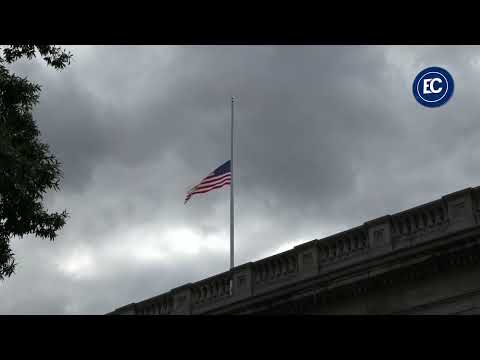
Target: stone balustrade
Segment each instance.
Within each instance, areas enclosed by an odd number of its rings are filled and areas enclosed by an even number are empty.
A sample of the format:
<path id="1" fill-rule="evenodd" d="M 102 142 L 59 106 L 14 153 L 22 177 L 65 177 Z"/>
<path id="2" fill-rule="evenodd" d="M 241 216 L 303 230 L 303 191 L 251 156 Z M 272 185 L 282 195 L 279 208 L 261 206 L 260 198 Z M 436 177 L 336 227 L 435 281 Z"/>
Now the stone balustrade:
<path id="1" fill-rule="evenodd" d="M 360 227 L 320 240 L 318 244 L 319 256 L 320 262 L 326 263 L 338 261 L 341 261 L 361 253 L 367 251 L 370 245 L 368 241 L 368 234 L 364 227 Z"/>
<path id="2" fill-rule="evenodd" d="M 402 242 L 414 241 L 418 238 L 430 233 L 440 233 L 446 230 L 449 224 L 448 211 L 446 202 L 442 199 L 430 203 L 395 215 L 391 217 L 391 230 L 392 240 L 394 247 Z"/>
<path id="3" fill-rule="evenodd" d="M 230 273 L 226 272 L 195 284 L 193 284 L 191 289 L 192 295 L 192 301 L 194 306 L 198 306 L 204 304 L 211 304 L 209 303 L 220 301 L 231 296 L 232 294 L 231 284 L 232 278 Z"/>
<path id="4" fill-rule="evenodd" d="M 272 283 L 282 278 L 285 278 L 295 274 L 298 272 L 298 260 L 296 254 L 290 251 L 283 254 L 260 260 L 253 265 L 254 281 L 254 286 L 258 287 L 264 284 Z"/>
<path id="5" fill-rule="evenodd" d="M 317 239 L 298 246 L 288 251 L 260 260 L 238 266 L 231 270 L 192 284 L 188 284 L 162 295 L 120 308 L 109 314 L 142 314 L 151 315 L 174 314 L 200 314 L 234 304 L 256 296 L 262 296 L 276 290 L 290 286 L 310 278 L 325 276 L 353 265 L 372 260 L 390 253 L 438 239 L 445 235 L 480 224 L 480 187 L 469 188 L 444 196 L 440 199 L 408 210 L 369 221 L 358 227 L 321 239 Z"/>
<path id="6" fill-rule="evenodd" d="M 136 304 L 133 304 L 135 309 L 135 313 L 138 315 L 170 315 L 173 311 L 173 300 L 172 296 L 168 293 L 161 295 L 141 302 Z"/>

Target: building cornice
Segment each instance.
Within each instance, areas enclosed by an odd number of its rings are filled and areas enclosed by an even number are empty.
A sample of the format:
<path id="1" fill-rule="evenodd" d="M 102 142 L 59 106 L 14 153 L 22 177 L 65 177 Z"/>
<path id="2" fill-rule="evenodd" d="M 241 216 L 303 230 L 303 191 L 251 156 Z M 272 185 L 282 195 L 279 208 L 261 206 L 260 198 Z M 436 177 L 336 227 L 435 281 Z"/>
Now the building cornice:
<path id="1" fill-rule="evenodd" d="M 236 313 L 249 307 L 253 308 L 277 302 L 293 301 L 311 291 L 316 302 L 349 290 L 351 295 L 360 294 L 383 283 L 372 280 L 382 278 L 385 283 L 393 281 L 393 275 L 410 268 L 417 269 L 420 264 L 439 258 L 448 258 L 469 244 L 476 250 L 476 239 L 480 237 L 480 187 L 464 189 L 444 196 L 434 201 L 391 215 L 386 215 L 366 222 L 361 225 L 321 239 L 316 239 L 299 245 L 290 250 L 253 262 L 246 263 L 225 272 L 194 283 L 185 284 L 164 294 L 119 308 L 109 314 L 197 314 Z"/>

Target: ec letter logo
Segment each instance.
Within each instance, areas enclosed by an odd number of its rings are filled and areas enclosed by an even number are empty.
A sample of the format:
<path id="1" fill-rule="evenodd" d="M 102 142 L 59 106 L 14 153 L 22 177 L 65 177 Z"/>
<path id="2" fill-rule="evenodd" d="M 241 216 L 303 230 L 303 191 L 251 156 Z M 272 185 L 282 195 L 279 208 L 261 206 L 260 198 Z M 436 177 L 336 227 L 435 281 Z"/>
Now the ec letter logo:
<path id="1" fill-rule="evenodd" d="M 427 107 L 437 107 L 443 105 L 449 100 L 453 93 L 454 87 L 453 77 L 444 69 L 437 67 L 431 67 L 426 69 L 425 69 L 418 74 L 414 80 L 412 88 L 415 99 L 421 104 Z"/>
<path id="2" fill-rule="evenodd" d="M 434 83 L 437 82 L 442 83 L 442 80 L 439 78 L 436 78 L 432 79 L 425 79 L 423 80 L 424 84 L 424 88 L 423 92 L 424 94 L 439 93 L 441 92 L 443 88 L 441 87 L 436 90 L 434 88 Z"/>

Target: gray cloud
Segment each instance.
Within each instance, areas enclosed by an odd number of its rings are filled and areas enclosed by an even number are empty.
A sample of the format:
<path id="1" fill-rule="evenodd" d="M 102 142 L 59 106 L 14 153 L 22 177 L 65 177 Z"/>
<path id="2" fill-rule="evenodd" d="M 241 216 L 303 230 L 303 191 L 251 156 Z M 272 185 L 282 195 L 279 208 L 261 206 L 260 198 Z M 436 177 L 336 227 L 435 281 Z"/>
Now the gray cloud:
<path id="1" fill-rule="evenodd" d="M 74 61 L 64 72 L 56 72 L 36 62 L 20 62 L 11 68 L 43 85 L 41 100 L 35 112 L 42 134 L 64 165 L 63 191 L 48 195 L 48 207 L 69 210 L 72 216 L 55 243 L 29 238 L 12 241 L 20 266 L 16 275 L 0 285 L 0 313 L 78 313 L 101 314 L 132 301 L 137 301 L 228 269 L 228 193 L 226 189 L 193 198 L 186 207 L 182 204 L 186 190 L 229 157 L 229 96 L 236 96 L 236 263 L 249 262 L 301 242 L 335 233 L 376 217 L 425 202 L 461 188 L 478 185 L 479 170 L 475 143 L 480 131 L 476 108 L 480 70 L 480 51 L 479 47 L 375 46 L 287 46 L 73 47 Z M 415 102 L 410 90 L 413 79 L 422 68 L 435 65 L 447 67 L 456 81 L 455 94 L 448 104 L 438 109 L 425 109 Z"/>

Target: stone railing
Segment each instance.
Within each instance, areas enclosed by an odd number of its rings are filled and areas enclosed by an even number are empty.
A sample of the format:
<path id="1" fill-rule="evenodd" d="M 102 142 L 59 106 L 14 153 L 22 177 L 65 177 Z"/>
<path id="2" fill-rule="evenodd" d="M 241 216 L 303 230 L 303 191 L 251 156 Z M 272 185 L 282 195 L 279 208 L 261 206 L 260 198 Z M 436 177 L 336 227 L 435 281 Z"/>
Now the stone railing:
<path id="1" fill-rule="evenodd" d="M 139 303 L 135 304 L 135 310 L 136 314 L 141 315 L 170 315 L 173 311 L 173 297 L 168 293 L 152 298 L 153 299 L 148 299 Z"/>
<path id="2" fill-rule="evenodd" d="M 193 306 L 200 306 L 204 304 L 209 304 L 220 301 L 224 300 L 232 295 L 232 278 L 230 273 L 227 272 L 202 281 L 192 285 L 191 290 L 192 298 L 192 302 Z"/>
<path id="3" fill-rule="evenodd" d="M 238 266 L 231 270 L 192 284 L 187 284 L 162 295 L 135 304 L 131 304 L 118 309 L 110 314 L 194 314 L 211 313 L 218 309 L 258 296 L 266 294 L 312 278 L 331 275 L 348 268 L 410 247 L 421 245 L 449 234 L 480 224 L 480 187 L 466 189 L 444 196 L 438 200 L 404 211 L 366 222 L 360 226 L 326 238 L 312 241 L 299 245 L 288 251 L 263 259 Z"/>
<path id="4" fill-rule="evenodd" d="M 298 259 L 294 251 L 288 251 L 288 252 L 255 262 L 252 267 L 253 269 L 254 286 L 259 287 L 265 284 L 274 283 L 280 280 L 288 278 L 295 275 L 298 271 Z"/>
<path id="5" fill-rule="evenodd" d="M 322 263 L 329 263 L 343 260 L 368 251 L 370 245 L 368 239 L 368 234 L 365 228 L 363 226 L 338 234 L 337 234 L 321 240 L 318 242 L 319 260 Z"/>
<path id="6" fill-rule="evenodd" d="M 410 242 L 414 241 L 418 238 L 431 233 L 440 233 L 445 231 L 449 224 L 448 211 L 446 202 L 442 199 L 441 199 L 392 216 L 390 221 L 392 242 L 394 247 L 403 242 Z"/>

